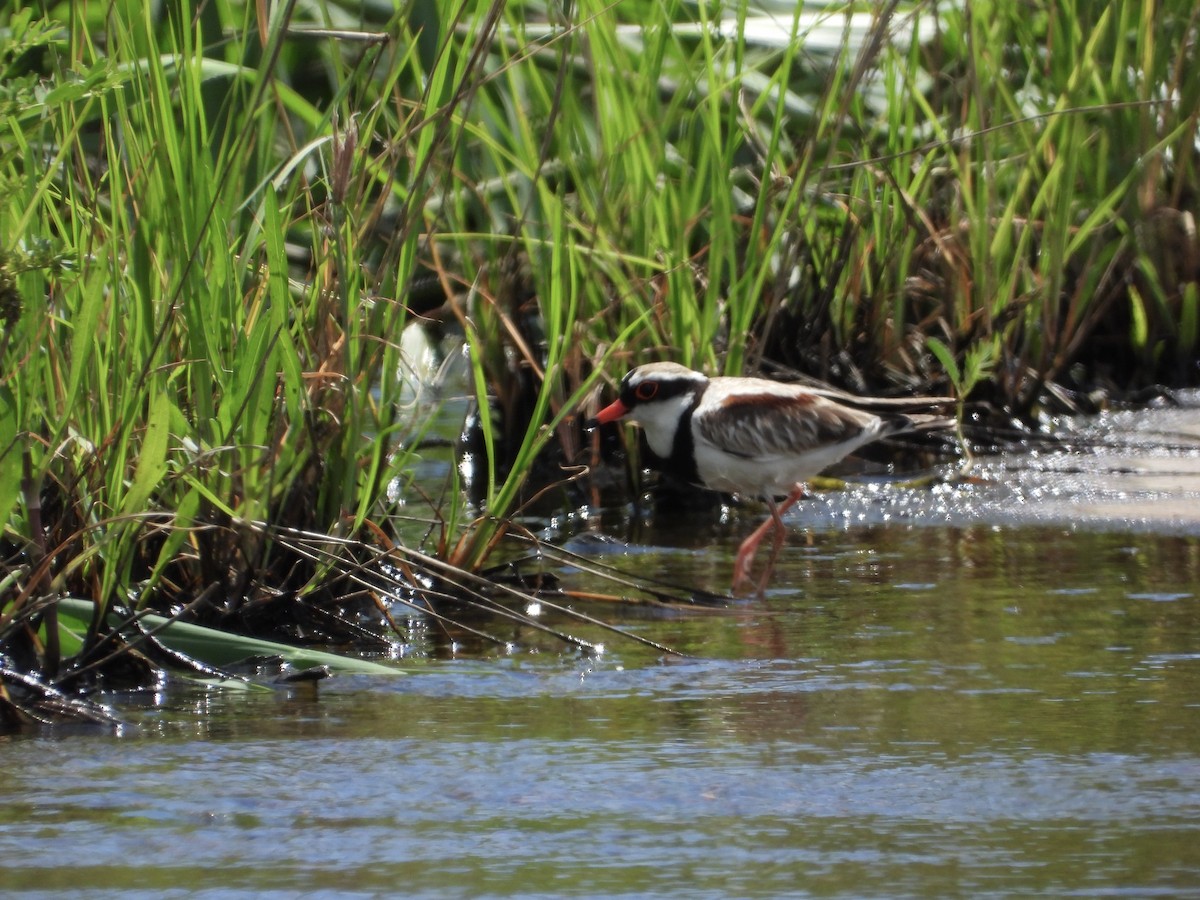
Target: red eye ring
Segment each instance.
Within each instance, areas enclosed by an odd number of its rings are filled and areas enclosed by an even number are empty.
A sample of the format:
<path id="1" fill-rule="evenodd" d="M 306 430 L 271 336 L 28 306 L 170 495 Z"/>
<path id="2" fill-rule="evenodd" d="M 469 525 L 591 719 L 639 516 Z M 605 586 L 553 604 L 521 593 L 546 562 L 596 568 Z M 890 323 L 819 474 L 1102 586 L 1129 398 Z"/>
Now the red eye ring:
<path id="1" fill-rule="evenodd" d="M 656 395 L 660 385 L 654 381 L 647 381 L 637 385 L 634 391 L 635 397 L 640 401 L 648 401 L 653 399 Z"/>

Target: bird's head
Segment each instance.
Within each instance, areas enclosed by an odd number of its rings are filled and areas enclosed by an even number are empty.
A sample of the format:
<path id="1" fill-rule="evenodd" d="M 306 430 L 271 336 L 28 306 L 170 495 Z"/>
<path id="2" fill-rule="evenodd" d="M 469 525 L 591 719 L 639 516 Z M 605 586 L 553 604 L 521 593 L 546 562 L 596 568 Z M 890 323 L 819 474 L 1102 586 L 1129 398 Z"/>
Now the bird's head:
<path id="1" fill-rule="evenodd" d="M 656 455 L 663 458 L 669 457 L 681 419 L 687 410 L 692 407 L 708 382 L 707 376 L 670 361 L 643 365 L 630 370 L 622 380 L 617 398 L 586 424 L 590 427 L 626 419 L 641 425 L 646 433 L 648 443 Z"/>

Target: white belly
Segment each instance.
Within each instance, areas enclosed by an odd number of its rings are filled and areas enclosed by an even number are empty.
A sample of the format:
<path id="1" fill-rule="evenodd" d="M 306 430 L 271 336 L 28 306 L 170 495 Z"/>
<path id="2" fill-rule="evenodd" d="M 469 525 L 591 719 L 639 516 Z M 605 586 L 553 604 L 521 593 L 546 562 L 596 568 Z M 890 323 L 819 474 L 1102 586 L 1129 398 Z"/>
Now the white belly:
<path id="1" fill-rule="evenodd" d="M 805 482 L 842 459 L 854 446 L 835 445 L 812 449 L 801 455 L 766 455 L 750 458 L 734 456 L 709 445 L 698 443 L 696 447 L 697 471 L 704 484 L 714 490 L 758 496 L 787 494 L 799 483 Z"/>

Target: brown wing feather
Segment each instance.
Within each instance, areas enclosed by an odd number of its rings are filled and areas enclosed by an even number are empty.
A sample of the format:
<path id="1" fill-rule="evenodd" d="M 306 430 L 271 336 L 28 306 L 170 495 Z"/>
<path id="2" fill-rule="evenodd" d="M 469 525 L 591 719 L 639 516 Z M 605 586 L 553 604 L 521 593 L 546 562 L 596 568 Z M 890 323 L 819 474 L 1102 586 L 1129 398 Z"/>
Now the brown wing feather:
<path id="1" fill-rule="evenodd" d="M 749 458 L 755 457 L 802 453 L 815 447 L 835 445 L 854 441 L 879 423 L 878 418 L 872 414 L 842 406 L 812 393 L 802 392 L 791 395 L 763 394 L 729 396 L 712 409 L 697 411 L 694 419 L 698 433 L 702 438 L 728 453 Z"/>

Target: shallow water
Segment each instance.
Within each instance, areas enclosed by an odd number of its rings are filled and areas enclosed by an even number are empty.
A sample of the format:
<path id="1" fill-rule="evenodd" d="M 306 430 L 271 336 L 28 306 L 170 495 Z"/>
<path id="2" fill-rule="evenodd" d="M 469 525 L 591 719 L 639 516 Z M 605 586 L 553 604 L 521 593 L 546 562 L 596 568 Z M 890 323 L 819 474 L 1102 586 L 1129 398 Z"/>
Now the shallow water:
<path id="1" fill-rule="evenodd" d="M 1155 531 L 1153 519 L 1057 518 L 1046 510 L 1068 502 L 1058 458 L 990 463 L 1008 476 L 961 488 L 959 508 L 987 512 L 987 490 L 1011 499 L 991 505 L 995 519 L 942 522 L 929 511 L 953 506 L 953 496 L 866 488 L 809 502 L 792 517 L 790 543 L 767 597 L 721 613 L 626 616 L 626 627 L 692 655 L 678 659 L 574 625 L 570 629 L 608 644 L 598 660 L 558 651 L 406 662 L 410 674 L 392 679 L 335 678 L 315 686 L 252 692 L 170 686 L 151 694 L 112 698 L 128 725 L 118 736 L 91 730 L 0 738 L 0 855 L 5 895 L 139 896 L 688 897 L 1194 896 L 1200 893 L 1200 531 L 1183 516 Z M 661 522 L 635 547 L 605 549 L 607 561 L 690 584 L 725 585 L 735 543 L 757 514 L 749 509 L 707 521 Z M 1181 478 L 1143 497 L 1108 480 L 1105 499 L 1145 507 L 1167 495 L 1187 508 L 1191 482 Z M 1194 464 L 1186 449 L 1176 448 L 1176 469 Z"/>

